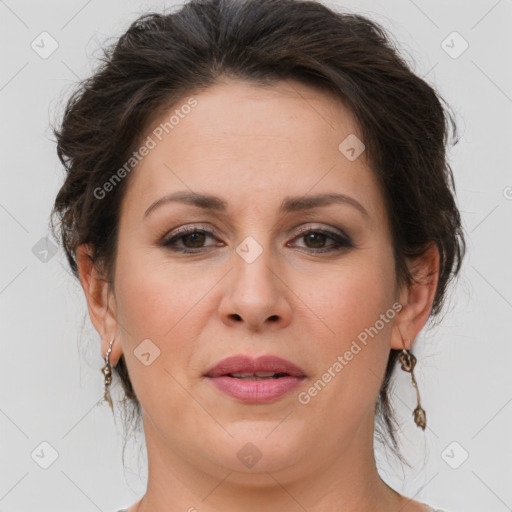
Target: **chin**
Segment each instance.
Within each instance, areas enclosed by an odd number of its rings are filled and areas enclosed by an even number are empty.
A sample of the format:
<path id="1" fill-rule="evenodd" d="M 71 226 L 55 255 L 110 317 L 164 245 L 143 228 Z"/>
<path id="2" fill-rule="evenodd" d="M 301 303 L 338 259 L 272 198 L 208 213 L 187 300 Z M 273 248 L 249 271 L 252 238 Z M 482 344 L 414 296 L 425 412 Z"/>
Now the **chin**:
<path id="1" fill-rule="evenodd" d="M 240 483 L 246 481 L 254 484 L 255 475 L 261 475 L 260 484 L 265 485 L 269 484 L 269 477 L 267 473 L 286 472 L 292 469 L 302 460 L 306 460 L 307 433 L 302 430 L 293 428 L 281 420 L 251 422 L 245 421 L 225 426 L 233 437 L 228 439 L 224 435 L 222 441 L 218 439 L 213 446 L 216 462 L 230 471 L 239 473 Z"/>

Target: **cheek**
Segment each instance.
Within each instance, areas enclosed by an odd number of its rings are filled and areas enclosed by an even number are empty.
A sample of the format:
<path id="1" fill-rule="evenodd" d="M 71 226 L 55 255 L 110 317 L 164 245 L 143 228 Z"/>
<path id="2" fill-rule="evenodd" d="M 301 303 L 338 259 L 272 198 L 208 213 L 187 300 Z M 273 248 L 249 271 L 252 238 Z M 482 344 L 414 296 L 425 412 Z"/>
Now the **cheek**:
<path id="1" fill-rule="evenodd" d="M 120 252 L 116 265 L 116 307 L 119 324 L 123 332 L 123 343 L 130 374 L 135 388 L 139 388 L 141 399 L 145 390 L 158 389 L 162 390 L 162 382 L 166 383 L 165 387 L 171 395 L 177 391 L 177 382 L 170 377 L 169 372 L 180 382 L 187 382 L 191 375 L 196 376 L 203 368 L 202 347 L 200 343 L 215 312 L 216 303 L 212 292 L 220 277 L 214 273 L 204 270 L 204 265 L 171 262 L 158 248 L 134 248 L 129 251 Z M 158 355 L 151 372 L 147 372 L 137 358 L 138 348 L 142 341 L 148 339 L 157 346 L 155 351 Z"/>
<path id="2" fill-rule="evenodd" d="M 315 342 L 319 349 L 316 357 L 321 361 L 317 366 L 317 373 L 312 383 L 317 382 L 313 407 L 328 411 L 339 421 L 359 421 L 361 415 L 373 409 L 389 354 L 390 346 L 389 338 L 396 311 L 392 306 L 395 302 L 394 262 L 391 249 L 362 254 L 349 265 L 341 266 L 325 280 L 324 292 L 311 299 L 314 311 L 323 321 L 316 330 Z"/>
<path id="3" fill-rule="evenodd" d="M 180 330 L 187 327 L 187 322 L 179 322 L 179 319 L 185 317 L 192 304 L 197 301 L 198 291 L 191 284 L 193 278 L 180 268 L 174 266 L 164 258 L 154 258 L 161 250 L 154 248 L 142 248 L 136 246 L 127 251 L 120 251 L 116 264 L 116 304 L 119 319 L 128 332 L 131 338 L 153 338 L 163 341 L 163 337 L 171 330 Z M 178 340 L 176 336 L 171 336 L 172 340 Z"/>
<path id="4" fill-rule="evenodd" d="M 123 349 L 131 381 L 141 404 L 148 415 L 156 418 L 161 410 L 163 417 L 175 418 L 180 414 L 186 402 L 190 401 L 190 396 L 185 392 L 180 384 L 186 382 L 195 344 L 191 343 L 202 328 L 197 312 L 202 304 L 194 305 L 205 292 L 187 284 L 191 281 L 187 276 L 168 265 L 164 266 L 148 257 L 148 252 L 132 250 L 129 256 L 120 256 L 116 263 L 116 309 L 118 321 L 123 333 Z M 142 346 L 150 354 L 147 362 L 142 359 Z M 188 321 L 193 316 L 194 322 Z"/>
<path id="5" fill-rule="evenodd" d="M 323 290 L 317 294 L 315 299 L 318 316 L 323 319 L 332 332 L 330 336 L 324 337 L 332 340 L 329 344 L 334 346 L 340 343 L 344 344 L 349 338 L 354 339 L 365 329 L 373 326 L 380 316 L 390 309 L 395 300 L 395 286 L 394 263 L 391 251 L 385 249 L 381 251 L 369 251 L 363 255 L 356 255 L 346 264 L 340 264 L 339 269 L 327 276 L 323 283 Z"/>

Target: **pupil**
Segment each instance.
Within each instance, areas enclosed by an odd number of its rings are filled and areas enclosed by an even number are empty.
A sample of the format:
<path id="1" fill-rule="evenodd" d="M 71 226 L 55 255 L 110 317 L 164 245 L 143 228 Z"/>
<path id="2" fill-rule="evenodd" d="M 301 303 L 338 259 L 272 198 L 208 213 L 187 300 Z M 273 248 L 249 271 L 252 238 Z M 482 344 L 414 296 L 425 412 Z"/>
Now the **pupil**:
<path id="1" fill-rule="evenodd" d="M 201 237 L 205 237 L 203 233 L 194 232 L 189 234 L 184 237 L 185 240 L 192 237 L 196 239 L 191 241 L 194 243 L 199 245 L 194 245 L 193 248 L 202 246 L 201 245 L 202 241 Z M 194 237 L 199 237 L 199 241 L 198 239 Z M 185 245 L 189 246 L 186 244 L 185 244 Z"/>
<path id="2" fill-rule="evenodd" d="M 307 235 L 305 235 L 305 237 L 308 241 L 312 241 L 314 247 L 321 247 L 325 241 L 325 235 L 321 233 L 311 233 Z M 320 245 L 315 245 L 315 237 L 320 237 Z"/>

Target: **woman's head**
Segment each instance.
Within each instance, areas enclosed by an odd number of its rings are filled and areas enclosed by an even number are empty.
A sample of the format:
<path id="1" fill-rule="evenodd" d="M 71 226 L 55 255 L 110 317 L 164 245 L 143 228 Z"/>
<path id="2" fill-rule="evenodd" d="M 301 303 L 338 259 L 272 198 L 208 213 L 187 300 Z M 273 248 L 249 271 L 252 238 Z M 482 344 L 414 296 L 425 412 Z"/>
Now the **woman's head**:
<path id="1" fill-rule="evenodd" d="M 358 15 L 335 13 L 317 2 L 259 0 L 239 2 L 192 1 L 173 15 L 148 15 L 137 20 L 106 55 L 102 68 L 79 88 L 69 102 L 58 135 L 58 153 L 68 176 L 56 199 L 54 212 L 61 221 L 61 238 L 72 269 L 84 286 L 92 321 L 101 336 L 103 354 L 113 336 L 117 338 L 111 355 L 128 397 L 147 414 L 150 441 L 197 461 L 207 453 L 207 464 L 235 467 L 237 450 L 248 440 L 266 455 L 267 469 L 300 468 L 305 455 L 313 466 L 344 449 L 362 449 L 353 439 L 356 432 L 367 441 L 376 407 L 394 441 L 387 388 L 399 348 L 408 348 L 429 317 L 440 314 L 448 283 L 458 271 L 465 248 L 459 214 L 454 201 L 452 176 L 445 152 L 451 119 L 434 90 L 409 70 L 380 27 Z M 249 405 L 218 390 L 205 375 L 220 359 L 237 354 L 253 355 L 274 354 L 294 362 L 307 376 L 297 389 L 273 402 Z M 331 440 L 317 451 L 318 438 Z M 181 201 L 168 200 L 179 193 Z"/>

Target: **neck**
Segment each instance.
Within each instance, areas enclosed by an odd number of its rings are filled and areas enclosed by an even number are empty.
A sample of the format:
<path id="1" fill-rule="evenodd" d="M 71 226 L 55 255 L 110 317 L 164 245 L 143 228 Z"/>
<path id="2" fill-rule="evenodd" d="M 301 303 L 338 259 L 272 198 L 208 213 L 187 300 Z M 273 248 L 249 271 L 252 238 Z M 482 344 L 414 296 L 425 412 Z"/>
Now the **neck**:
<path id="1" fill-rule="evenodd" d="M 190 458 L 170 449 L 148 421 L 144 420 L 148 455 L 148 484 L 146 494 L 130 512 L 168 512 L 172 511 L 203 512 L 233 512 L 243 510 L 247 512 L 276 512 L 284 510 L 302 512 L 330 512 L 335 511 L 352 512 L 395 511 L 407 504 L 404 498 L 386 484 L 378 475 L 373 450 L 373 416 L 350 441 L 333 445 L 331 458 L 315 465 L 313 457 L 308 461 L 301 461 L 293 466 L 277 471 L 253 470 L 245 473 L 218 467 L 201 468 L 191 462 Z M 406 505 L 404 512 L 410 509 Z"/>

